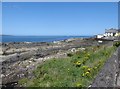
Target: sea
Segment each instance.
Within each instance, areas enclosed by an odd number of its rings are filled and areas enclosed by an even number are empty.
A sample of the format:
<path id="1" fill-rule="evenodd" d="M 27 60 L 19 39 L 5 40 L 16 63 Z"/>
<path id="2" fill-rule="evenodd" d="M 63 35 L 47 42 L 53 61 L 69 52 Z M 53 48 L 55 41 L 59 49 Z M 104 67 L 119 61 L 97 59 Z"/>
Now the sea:
<path id="1" fill-rule="evenodd" d="M 11 36 L 7 35 L 3 35 L 1 36 L 0 37 L 0 42 L 4 43 L 7 42 L 50 42 L 64 40 L 72 38 L 88 38 L 93 36 Z"/>

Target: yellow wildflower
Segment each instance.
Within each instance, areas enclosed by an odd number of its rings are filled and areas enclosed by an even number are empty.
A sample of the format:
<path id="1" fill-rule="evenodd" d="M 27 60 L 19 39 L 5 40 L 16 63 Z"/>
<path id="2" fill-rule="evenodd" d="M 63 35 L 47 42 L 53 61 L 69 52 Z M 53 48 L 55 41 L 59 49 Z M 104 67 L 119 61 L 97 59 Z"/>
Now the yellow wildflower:
<path id="1" fill-rule="evenodd" d="M 87 66 L 82 66 L 82 68 L 85 68 Z"/>
<path id="2" fill-rule="evenodd" d="M 89 67 L 87 66 L 83 66 L 82 69 L 87 69 Z"/>
<path id="3" fill-rule="evenodd" d="M 91 70 L 91 68 L 86 69 L 88 70 L 89 73 Z"/>
<path id="4" fill-rule="evenodd" d="M 82 77 L 89 76 L 90 72 L 86 71 L 88 72 L 83 73 L 82 76 Z"/>
<path id="5" fill-rule="evenodd" d="M 77 87 L 82 87 L 82 84 L 78 83 L 77 82 Z"/>
<path id="6" fill-rule="evenodd" d="M 85 75 L 85 73 L 83 73 L 82 76 L 83 78 Z"/>
<path id="7" fill-rule="evenodd" d="M 90 54 L 88 52 L 87 56 L 90 57 Z"/>
<path id="8" fill-rule="evenodd" d="M 81 62 L 79 61 L 77 61 L 76 64 L 76 66 L 80 67 L 81 66 Z"/>
<path id="9" fill-rule="evenodd" d="M 90 72 L 87 71 L 85 74 L 89 74 Z"/>
<path id="10" fill-rule="evenodd" d="M 76 64 L 78 64 L 78 65 L 82 63 L 79 61 L 77 61 Z"/>
<path id="11" fill-rule="evenodd" d="M 89 76 L 90 72 L 87 71 L 85 74 L 87 76 Z"/>
<path id="12" fill-rule="evenodd" d="M 94 67 L 94 69 L 97 69 L 97 67 Z"/>

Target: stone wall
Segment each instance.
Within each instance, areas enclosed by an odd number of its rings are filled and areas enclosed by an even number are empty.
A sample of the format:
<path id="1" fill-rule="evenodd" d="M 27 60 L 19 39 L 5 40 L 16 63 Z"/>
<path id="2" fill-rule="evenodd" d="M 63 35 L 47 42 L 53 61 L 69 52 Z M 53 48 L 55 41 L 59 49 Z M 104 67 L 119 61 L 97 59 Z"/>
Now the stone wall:
<path id="1" fill-rule="evenodd" d="M 107 60 L 107 61 L 101 70 L 98 74 L 96 78 L 94 80 L 92 85 L 90 86 L 93 87 L 118 87 L 119 86 L 120 88 L 120 80 L 118 80 L 120 71 L 120 47 L 119 47 L 116 52 L 112 55 L 110 59 Z"/>

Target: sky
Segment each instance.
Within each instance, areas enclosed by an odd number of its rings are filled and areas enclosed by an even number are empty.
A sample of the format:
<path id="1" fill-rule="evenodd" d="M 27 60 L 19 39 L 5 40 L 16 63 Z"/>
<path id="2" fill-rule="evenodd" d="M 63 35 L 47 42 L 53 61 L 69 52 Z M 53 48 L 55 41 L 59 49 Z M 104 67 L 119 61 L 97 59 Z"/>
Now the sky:
<path id="1" fill-rule="evenodd" d="M 58 35 L 93 35 L 100 34 L 104 33 L 105 29 L 114 28 L 118 28 L 118 3 L 116 2 L 3 2 L 2 5 L 2 34 L 13 35 Z"/>
<path id="2" fill-rule="evenodd" d="M 2 0 L 2 2 L 119 2 L 119 0 Z"/>
<path id="3" fill-rule="evenodd" d="M 118 27 L 120 30 L 120 2 L 118 2 Z"/>
<path id="4" fill-rule="evenodd" d="M 0 34 L 2 34 L 2 3 L 0 1 Z"/>

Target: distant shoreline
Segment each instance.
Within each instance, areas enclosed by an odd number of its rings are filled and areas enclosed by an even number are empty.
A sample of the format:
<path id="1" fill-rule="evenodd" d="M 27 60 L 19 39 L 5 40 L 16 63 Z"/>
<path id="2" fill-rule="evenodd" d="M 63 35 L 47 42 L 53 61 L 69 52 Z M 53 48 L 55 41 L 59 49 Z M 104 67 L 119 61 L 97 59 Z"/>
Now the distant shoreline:
<path id="1" fill-rule="evenodd" d="M 62 41 L 70 39 L 81 38 L 90 38 L 94 36 L 13 36 L 7 35 L 3 35 L 3 36 L 0 41 L 3 43 L 7 43 L 16 42 L 51 42 L 58 41 Z"/>

